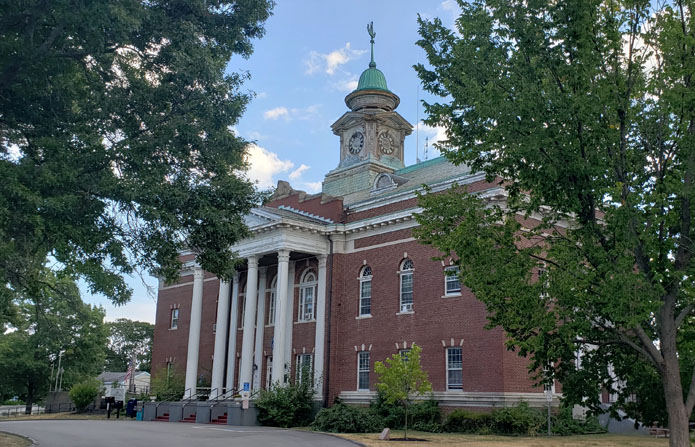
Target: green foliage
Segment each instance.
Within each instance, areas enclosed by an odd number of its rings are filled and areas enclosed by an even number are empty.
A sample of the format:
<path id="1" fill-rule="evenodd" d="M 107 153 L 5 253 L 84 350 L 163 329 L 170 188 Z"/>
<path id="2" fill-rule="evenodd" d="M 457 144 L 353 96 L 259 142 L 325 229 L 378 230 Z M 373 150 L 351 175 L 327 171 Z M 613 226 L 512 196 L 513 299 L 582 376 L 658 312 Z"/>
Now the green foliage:
<path id="1" fill-rule="evenodd" d="M 473 412 L 461 409 L 457 409 L 448 414 L 442 426 L 442 430 L 446 432 L 452 432 L 476 434 L 487 434 L 492 432 L 493 420 L 490 413 Z"/>
<path id="2" fill-rule="evenodd" d="M 349 406 L 340 402 L 331 407 L 322 409 L 316 416 L 311 426 L 313 430 L 338 433 L 371 433 L 380 431 L 384 426 L 381 418 L 370 408 L 365 407 Z"/>
<path id="3" fill-rule="evenodd" d="M 31 294 L 23 295 L 14 301 L 18 311 L 16 325 L 11 325 L 12 331 L 0 335 L 0 369 L 3 373 L 3 387 L 9 386 L 12 390 L 2 390 L 24 398 L 28 406 L 48 392 L 52 362 L 57 371 L 58 355 L 62 349 L 61 366 L 64 370 L 62 384 L 65 389 L 86 378 L 98 375 L 102 370 L 107 333 L 103 322 L 104 310 L 82 302 L 77 285 L 68 278 L 58 278 L 50 270 L 43 270 L 39 281 L 31 287 Z"/>
<path id="4" fill-rule="evenodd" d="M 495 409 L 492 413 L 493 431 L 501 434 L 534 435 L 538 434 L 547 424 L 546 419 L 540 411 L 530 408 L 526 402 L 520 402 L 517 406 Z"/>
<path id="5" fill-rule="evenodd" d="M 174 368 L 171 369 L 163 368 L 158 370 L 155 374 L 151 376 L 150 383 L 150 394 L 156 396 L 157 401 L 174 401 L 182 399 L 185 391 L 185 374 Z"/>
<path id="6" fill-rule="evenodd" d="M 447 140 L 438 144 L 448 159 L 485 173 L 488 181 L 507 192 L 506 206 L 498 206 L 455 187 L 450 193 L 422 196 L 416 236 L 459 261 L 461 280 L 487 306 L 491 327 L 501 326 L 509 337 L 509 346 L 531 359 L 530 371 L 543 383 L 554 377 L 564 383 L 568 404 L 581 404 L 600 412 L 599 390 L 615 388 L 627 413 L 646 422 L 668 418 L 675 444 L 687 443 L 687 421 L 695 403 L 694 377 L 695 285 L 695 93 L 692 74 L 695 66 L 693 5 L 680 2 L 608 2 L 597 0 L 579 2 L 483 0 L 458 1 L 462 11 L 453 31 L 443 26 L 441 20 L 420 20 L 421 45 L 429 63 L 415 66 L 424 88 L 438 98 L 425 104 L 428 125 L 445 127 Z M 581 371 L 572 360 L 580 349 L 591 353 L 582 359 Z M 609 371 L 612 366 L 623 383 L 618 387 Z M 538 281 L 538 268 L 544 268 L 543 281 Z M 664 397 L 653 399 L 660 390 Z"/>
<path id="7" fill-rule="evenodd" d="M 101 387 L 101 383 L 96 379 L 92 378 L 73 385 L 69 393 L 70 398 L 74 404 L 78 412 L 83 412 L 88 406 L 94 402 L 100 391 Z"/>
<path id="8" fill-rule="evenodd" d="M 105 371 L 126 371 L 134 354 L 135 356 L 136 370 L 150 372 L 152 345 L 152 341 L 154 330 L 154 325 L 149 323 L 120 318 L 114 322 L 107 323 L 106 325 L 109 331 L 109 340 L 106 352 L 106 356 Z"/>
<path id="9" fill-rule="evenodd" d="M 399 353 L 394 354 L 383 363 L 379 361 L 375 362 L 375 371 L 379 377 L 377 384 L 377 388 L 383 395 L 385 402 L 389 404 L 398 403 L 403 406 L 405 415 L 404 420 L 405 437 L 407 440 L 408 419 L 408 411 L 413 399 L 433 390 L 427 378 L 427 372 L 422 369 L 420 362 L 421 347 L 414 343 L 407 356 Z"/>
<path id="10" fill-rule="evenodd" d="M 15 400 L 6 400 L 2 402 L 1 401 L 0 405 L 25 405 L 25 402 L 21 400 L 13 401 Z"/>
<path id="11" fill-rule="evenodd" d="M 305 426 L 311 424 L 313 413 L 313 403 L 314 391 L 311 385 L 307 380 L 300 383 L 294 383 L 284 386 L 273 384 L 269 390 L 262 390 L 259 397 L 256 401 L 256 406 L 258 409 L 258 421 L 263 425 L 281 427 L 290 427 Z"/>
<path id="12" fill-rule="evenodd" d="M 251 182 L 242 175 L 248 143 L 229 129 L 237 123 L 252 95 L 239 90 L 248 73 L 226 73 L 231 56 L 248 57 L 252 52 L 252 40 L 261 37 L 273 4 L 272 0 L 117 1 L 103 0 L 76 2 L 3 1 L 0 16 L 0 247 L 0 318 L 8 318 L 8 296 L 32 286 L 48 258 L 55 259 L 54 269 L 84 278 L 93 293 L 103 293 L 115 303 L 127 303 L 132 292 L 122 278 L 140 268 L 169 279 L 176 277 L 180 266 L 177 256 L 182 248 L 193 250 L 204 269 L 229 279 L 237 261 L 228 247 L 248 234 L 241 218 L 260 197 Z"/>
<path id="13" fill-rule="evenodd" d="M 567 406 L 562 406 L 557 414 L 553 415 L 551 427 L 554 434 L 565 436 L 580 434 L 597 433 L 601 433 L 606 431 L 604 427 L 601 426 L 596 417 L 589 417 L 585 420 L 574 419 L 572 415 L 572 408 Z"/>
<path id="14" fill-rule="evenodd" d="M 441 413 L 437 401 L 433 399 L 429 399 L 410 404 L 408 412 L 408 426 L 420 431 L 436 432 L 440 431 Z M 388 427 L 394 429 L 401 429 L 405 427 L 405 408 L 400 402 L 392 403 L 387 402 L 383 392 L 378 392 L 377 399 L 370 404 L 370 410 L 380 419 L 382 427 Z"/>

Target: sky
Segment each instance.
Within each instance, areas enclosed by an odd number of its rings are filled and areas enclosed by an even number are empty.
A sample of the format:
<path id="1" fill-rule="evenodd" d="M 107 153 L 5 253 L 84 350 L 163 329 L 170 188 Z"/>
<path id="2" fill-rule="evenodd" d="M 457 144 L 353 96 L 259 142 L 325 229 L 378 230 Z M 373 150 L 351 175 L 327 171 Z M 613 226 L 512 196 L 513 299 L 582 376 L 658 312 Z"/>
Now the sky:
<path id="1" fill-rule="evenodd" d="M 459 10 L 455 0 L 278 0 L 272 15 L 267 22 L 265 37 L 255 41 L 254 54 L 249 58 L 233 57 L 228 66 L 228 72 L 248 72 L 251 78 L 242 85 L 242 90 L 256 94 L 234 130 L 252 143 L 249 153 L 250 168 L 248 174 L 262 190 L 276 186 L 278 180 L 288 180 L 294 188 L 313 193 L 320 192 L 324 174 L 338 166 L 339 141 L 329 126 L 347 111 L 344 99 L 356 86 L 359 76 L 368 66 L 370 58 L 367 24 L 373 20 L 376 34 L 374 51 L 377 66 L 385 75 L 389 89 L 401 98 L 397 111 L 414 126 L 425 117 L 418 100 L 430 98 L 422 90 L 412 65 L 426 62 L 424 51 L 415 44 L 418 39 L 417 14 L 428 19 L 439 17 L 446 26 L 452 27 Z M 124 306 L 114 306 L 103 296 L 90 294 L 86 285 L 81 284 L 84 301 L 105 307 L 107 321 L 124 318 L 154 323 L 158 280 L 145 274 L 126 278 L 134 292 L 132 300 Z M 422 159 L 426 137 L 431 144 L 443 138 L 443 129 L 426 127 L 420 123 L 405 142 L 405 165 L 415 164 L 417 146 Z M 429 159 L 437 156 L 436 150 L 429 148 Z"/>

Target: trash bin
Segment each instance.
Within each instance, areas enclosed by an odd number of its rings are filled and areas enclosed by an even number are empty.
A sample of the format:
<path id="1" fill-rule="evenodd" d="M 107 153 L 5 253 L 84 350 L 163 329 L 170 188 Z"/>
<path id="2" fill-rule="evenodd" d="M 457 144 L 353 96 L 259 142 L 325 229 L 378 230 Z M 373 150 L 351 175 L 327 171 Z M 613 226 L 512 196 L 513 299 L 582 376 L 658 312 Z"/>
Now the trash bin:
<path id="1" fill-rule="evenodd" d="M 143 410 L 138 410 L 136 414 L 136 420 L 138 421 L 142 421 L 143 419 Z"/>

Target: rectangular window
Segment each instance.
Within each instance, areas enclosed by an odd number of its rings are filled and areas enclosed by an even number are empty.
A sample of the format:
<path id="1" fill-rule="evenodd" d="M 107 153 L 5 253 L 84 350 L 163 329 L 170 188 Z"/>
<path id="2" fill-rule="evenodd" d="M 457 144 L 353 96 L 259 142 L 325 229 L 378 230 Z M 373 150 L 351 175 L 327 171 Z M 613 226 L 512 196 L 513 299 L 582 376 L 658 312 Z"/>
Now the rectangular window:
<path id="1" fill-rule="evenodd" d="M 275 290 L 271 290 L 269 300 L 268 311 L 267 324 L 270 325 L 274 325 L 275 317 L 276 294 Z"/>
<path id="2" fill-rule="evenodd" d="M 401 281 L 400 294 L 400 312 L 409 312 L 413 310 L 413 272 L 407 272 L 405 273 L 401 273 L 400 277 Z"/>
<path id="3" fill-rule="evenodd" d="M 404 358 L 407 362 L 408 359 L 408 356 L 411 350 L 412 349 L 400 349 L 399 352 L 400 356 Z"/>
<path id="4" fill-rule="evenodd" d="M 362 280 L 360 283 L 360 310 L 359 315 L 362 316 L 371 314 L 371 279 L 369 280 Z"/>
<path id="5" fill-rule="evenodd" d="M 297 383 L 304 383 L 305 380 L 309 380 L 309 384 L 313 384 L 313 354 L 298 354 L 296 360 L 296 379 Z"/>
<path id="6" fill-rule="evenodd" d="M 172 309 L 171 312 L 170 329 L 177 329 L 178 325 L 179 313 L 179 309 Z"/>
<path id="7" fill-rule="evenodd" d="M 267 356 L 266 359 L 266 370 L 265 389 L 268 389 L 267 390 L 271 388 L 272 380 L 272 356 Z"/>
<path id="8" fill-rule="evenodd" d="M 452 347 L 447 349 L 446 353 L 447 355 L 447 390 L 462 390 L 462 381 L 463 377 L 462 372 L 462 347 Z"/>
<path id="9" fill-rule="evenodd" d="M 370 356 L 370 352 L 366 351 L 358 352 L 358 390 L 369 390 Z"/>
<path id="10" fill-rule="evenodd" d="M 459 266 L 452 266 L 445 269 L 445 295 L 455 295 L 460 294 L 461 290 L 461 286 L 458 275 L 459 273 Z"/>
<path id="11" fill-rule="evenodd" d="M 300 300 L 299 317 L 299 321 L 310 321 L 314 319 L 314 285 L 309 287 L 303 287 L 300 292 Z"/>

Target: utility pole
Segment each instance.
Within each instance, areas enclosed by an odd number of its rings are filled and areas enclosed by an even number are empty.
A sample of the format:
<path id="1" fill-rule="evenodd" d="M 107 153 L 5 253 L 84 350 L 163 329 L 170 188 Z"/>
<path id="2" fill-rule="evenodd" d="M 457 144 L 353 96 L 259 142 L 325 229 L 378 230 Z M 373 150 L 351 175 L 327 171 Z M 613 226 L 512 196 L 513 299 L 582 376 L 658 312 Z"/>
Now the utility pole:
<path id="1" fill-rule="evenodd" d="M 53 382 L 53 378 L 55 362 L 53 361 L 51 364 L 51 373 L 49 383 L 49 392 L 53 391 L 52 390 Z"/>
<path id="2" fill-rule="evenodd" d="M 55 382 L 54 391 L 58 391 L 58 380 L 61 370 L 61 363 L 63 351 L 62 349 L 60 352 L 59 350 L 58 366 L 57 368 Z"/>

